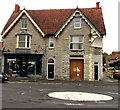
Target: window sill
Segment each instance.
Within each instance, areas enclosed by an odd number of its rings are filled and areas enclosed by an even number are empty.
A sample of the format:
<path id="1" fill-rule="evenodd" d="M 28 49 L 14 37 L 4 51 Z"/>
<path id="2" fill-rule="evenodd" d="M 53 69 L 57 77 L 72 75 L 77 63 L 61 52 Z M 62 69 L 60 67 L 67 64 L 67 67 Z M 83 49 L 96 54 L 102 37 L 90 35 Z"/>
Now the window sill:
<path id="1" fill-rule="evenodd" d="M 84 51 L 84 49 L 79 49 L 73 50 L 75 49 L 71 49 L 69 50 L 74 52 L 79 51 Z"/>
<path id="2" fill-rule="evenodd" d="M 49 49 L 54 49 L 54 47 L 49 47 Z"/>
<path id="3" fill-rule="evenodd" d="M 80 27 L 74 27 L 74 30 L 80 30 L 82 28 Z"/>
<path id="4" fill-rule="evenodd" d="M 18 49 L 28 49 L 28 50 L 32 48 L 28 48 L 22 47 L 24 48 L 20 47 L 15 48 Z"/>
<path id="5" fill-rule="evenodd" d="M 27 30 L 27 28 L 21 28 L 21 30 Z"/>

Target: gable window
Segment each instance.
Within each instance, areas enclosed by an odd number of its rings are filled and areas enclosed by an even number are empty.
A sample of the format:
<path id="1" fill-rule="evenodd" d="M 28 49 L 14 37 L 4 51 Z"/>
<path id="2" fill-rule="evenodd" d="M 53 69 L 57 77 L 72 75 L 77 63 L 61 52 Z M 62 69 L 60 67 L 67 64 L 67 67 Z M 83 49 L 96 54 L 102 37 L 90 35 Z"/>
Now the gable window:
<path id="1" fill-rule="evenodd" d="M 55 43 L 54 42 L 54 37 L 49 37 L 49 48 L 54 48 Z"/>
<path id="2" fill-rule="evenodd" d="M 74 28 L 81 28 L 81 20 L 78 16 L 78 18 L 74 18 Z"/>
<path id="3" fill-rule="evenodd" d="M 27 28 L 27 18 L 22 18 L 22 28 Z"/>
<path id="4" fill-rule="evenodd" d="M 70 39 L 70 50 L 83 50 L 83 47 L 84 39 L 83 35 L 79 36 L 71 36 Z"/>
<path id="5" fill-rule="evenodd" d="M 20 35 L 18 36 L 17 37 L 17 48 L 30 48 L 31 38 L 31 36 L 27 35 Z"/>

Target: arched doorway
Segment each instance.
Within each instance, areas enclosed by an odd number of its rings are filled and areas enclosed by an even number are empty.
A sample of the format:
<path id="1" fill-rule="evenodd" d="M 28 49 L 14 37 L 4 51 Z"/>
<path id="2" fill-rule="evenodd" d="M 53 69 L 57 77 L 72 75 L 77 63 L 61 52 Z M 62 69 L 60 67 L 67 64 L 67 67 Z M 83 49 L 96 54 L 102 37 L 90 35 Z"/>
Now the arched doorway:
<path id="1" fill-rule="evenodd" d="M 47 79 L 50 80 L 54 80 L 54 61 L 51 57 L 48 61 L 47 70 L 48 75 L 47 73 Z"/>

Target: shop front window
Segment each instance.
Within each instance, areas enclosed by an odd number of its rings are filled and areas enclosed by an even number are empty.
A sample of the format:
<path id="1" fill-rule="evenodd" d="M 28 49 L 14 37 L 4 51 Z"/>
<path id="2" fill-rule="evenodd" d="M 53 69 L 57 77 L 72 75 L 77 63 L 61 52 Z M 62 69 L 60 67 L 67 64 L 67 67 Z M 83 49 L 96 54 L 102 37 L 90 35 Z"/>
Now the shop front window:
<path id="1" fill-rule="evenodd" d="M 7 74 L 11 76 L 13 75 L 11 74 L 17 74 L 18 76 L 22 76 L 23 77 L 28 75 L 29 74 L 36 75 L 37 74 L 41 74 L 41 65 L 42 67 L 41 62 L 41 58 L 27 58 L 24 56 L 20 56 L 19 58 L 9 59 L 7 59 L 7 69 L 6 67 L 7 71 Z"/>

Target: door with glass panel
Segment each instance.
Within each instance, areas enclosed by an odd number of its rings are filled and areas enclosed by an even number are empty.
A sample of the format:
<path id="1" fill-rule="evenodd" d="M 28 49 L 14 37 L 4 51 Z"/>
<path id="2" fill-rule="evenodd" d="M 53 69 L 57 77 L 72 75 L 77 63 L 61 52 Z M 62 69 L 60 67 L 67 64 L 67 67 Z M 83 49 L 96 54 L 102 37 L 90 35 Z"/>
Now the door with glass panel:
<path id="1" fill-rule="evenodd" d="M 48 68 L 47 72 L 48 71 L 47 79 L 52 80 L 54 79 L 54 60 L 53 59 L 49 59 L 48 61 L 48 65 L 47 70 Z"/>

